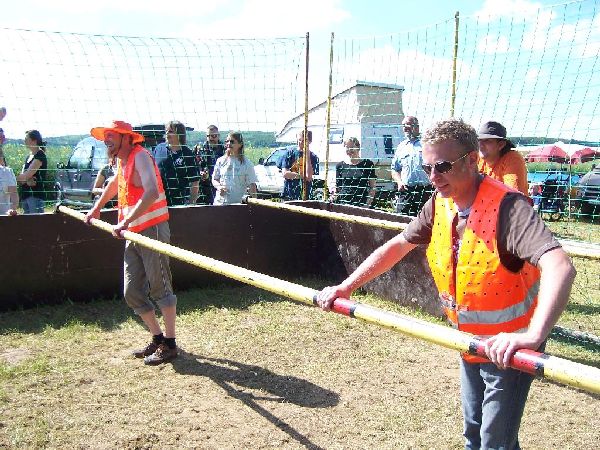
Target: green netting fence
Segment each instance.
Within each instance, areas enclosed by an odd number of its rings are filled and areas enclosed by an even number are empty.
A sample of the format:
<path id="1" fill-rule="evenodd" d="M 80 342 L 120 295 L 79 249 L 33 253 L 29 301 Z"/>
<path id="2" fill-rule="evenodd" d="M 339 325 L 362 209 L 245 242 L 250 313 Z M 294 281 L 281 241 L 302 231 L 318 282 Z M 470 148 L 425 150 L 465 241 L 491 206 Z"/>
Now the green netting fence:
<path id="1" fill-rule="evenodd" d="M 311 151 L 318 157 L 309 197 L 392 211 L 400 210 L 398 189 L 391 173 L 397 146 L 406 138 L 401 123 L 406 116 L 417 116 L 421 130 L 453 114 L 478 128 L 486 120 L 500 121 L 527 162 L 529 192 L 540 214 L 559 237 L 586 245 L 600 244 L 600 173 L 592 167 L 600 162 L 600 12 L 597 0 L 581 0 L 523 12 L 519 15 L 482 16 L 453 16 L 438 24 L 387 35 L 356 37 L 334 36 L 330 48 L 308 46 L 308 36 L 273 39 L 206 40 L 91 35 L 0 28 L 1 104 L 9 112 L 0 124 L 7 139 L 1 144 L 4 160 L 18 176 L 30 152 L 23 144 L 25 130 L 38 129 L 47 143 L 43 199 L 49 211 L 59 198 L 89 206 L 97 174 L 108 163 L 102 143 L 87 141 L 90 128 L 124 119 L 147 134 L 146 146 L 159 159 L 164 153 L 164 122 L 178 119 L 188 127 L 187 140 L 190 150 L 206 141 L 206 126 L 216 124 L 223 142 L 229 130 L 240 130 L 244 136 L 246 157 L 255 167 L 259 197 L 280 199 L 285 185 L 281 171 L 302 171 L 298 164 L 285 167 L 285 156 L 293 151 L 298 131 L 307 126 L 312 133 Z M 579 273 L 573 297 L 576 306 L 561 319 L 568 328 L 600 334 L 596 313 L 600 305 L 600 275 L 597 260 L 575 259 Z M 354 136 L 360 145 L 359 160 L 369 160 L 373 165 L 351 165 L 343 143 Z M 318 52 L 331 52 L 331 68 L 313 63 Z M 184 198 L 191 180 L 183 174 L 165 182 L 181 185 Z M 423 185 L 411 201 L 420 204 L 431 191 Z M 206 154 L 195 159 L 199 169 L 206 163 Z M 203 179 L 204 193 L 213 188 Z M 203 193 L 199 201 L 210 202 Z M 574 309 L 592 313 L 583 316 Z M 23 197 L 26 183 L 20 182 Z"/>

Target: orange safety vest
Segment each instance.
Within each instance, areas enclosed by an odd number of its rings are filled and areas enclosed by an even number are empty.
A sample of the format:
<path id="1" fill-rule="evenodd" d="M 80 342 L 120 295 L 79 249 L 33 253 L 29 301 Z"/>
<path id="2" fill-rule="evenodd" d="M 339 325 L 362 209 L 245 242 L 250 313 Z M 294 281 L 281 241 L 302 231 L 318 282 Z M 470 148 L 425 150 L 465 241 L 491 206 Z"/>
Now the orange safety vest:
<path id="1" fill-rule="evenodd" d="M 144 192 L 143 187 L 134 185 L 132 180 L 135 166 L 135 156 L 141 151 L 148 151 L 139 145 L 135 145 L 129 155 L 125 169 L 124 171 L 120 160 L 118 163 L 117 169 L 118 183 L 118 200 L 119 222 L 128 214 L 129 210 L 135 206 L 141 198 Z M 169 215 L 165 193 L 159 171 L 155 163 L 153 163 L 156 178 L 158 186 L 159 196 L 149 208 L 139 217 L 130 223 L 128 227 L 129 231 L 139 232 L 149 227 L 168 220 Z"/>
<path id="2" fill-rule="evenodd" d="M 501 183 L 486 176 L 481 183 L 470 213 L 458 252 L 452 248 L 459 243 L 453 236 L 453 222 L 458 210 L 452 199 L 436 196 L 432 238 L 427 250 L 427 257 L 439 295 L 448 318 L 452 325 L 460 330 L 482 336 L 496 335 L 501 332 L 524 331 L 528 326 L 536 306 L 539 287 L 540 273 L 536 267 L 526 261 L 519 272 L 512 272 L 502 265 L 498 251 L 497 232 L 500 204 L 506 193 L 515 191 Z M 482 358 L 463 353 L 463 358 L 469 362 L 487 362 Z"/>

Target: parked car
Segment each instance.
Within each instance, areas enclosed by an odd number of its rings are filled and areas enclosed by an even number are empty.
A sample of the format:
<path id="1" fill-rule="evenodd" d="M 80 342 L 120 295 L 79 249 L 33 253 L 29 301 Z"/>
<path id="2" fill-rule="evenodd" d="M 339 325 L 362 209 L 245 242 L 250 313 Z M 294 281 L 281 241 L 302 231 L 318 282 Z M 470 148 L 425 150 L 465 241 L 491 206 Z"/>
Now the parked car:
<path id="1" fill-rule="evenodd" d="M 92 194 L 92 189 L 97 173 L 108 163 L 107 150 L 106 146 L 103 141 L 98 140 L 90 136 L 83 139 L 75 146 L 66 164 L 62 163 L 57 163 L 56 182 L 56 188 L 58 196 L 58 200 L 68 203 L 91 203 L 93 199 Z"/>
<path id="2" fill-rule="evenodd" d="M 577 201 L 579 205 L 580 211 L 582 214 L 591 215 L 600 215 L 600 165 L 593 166 L 592 170 L 583 176 L 580 181 L 577 193 Z"/>
<path id="3" fill-rule="evenodd" d="M 567 185 L 576 186 L 580 181 L 581 175 L 577 173 L 572 173 L 564 171 L 549 170 L 549 171 L 528 172 L 527 177 L 528 184 L 536 183 L 540 184 L 548 182 L 550 183 L 554 181 L 555 182 Z"/>
<path id="4" fill-rule="evenodd" d="M 264 198 L 277 197 L 281 197 L 284 186 L 284 180 L 283 175 L 277 164 L 280 159 L 285 156 L 288 150 L 296 148 L 295 144 L 274 149 L 266 159 L 260 158 L 258 163 L 254 168 L 257 179 L 257 192 L 260 197 Z"/>
<path id="5" fill-rule="evenodd" d="M 79 141 L 73 149 L 66 164 L 62 163 L 57 163 L 56 181 L 55 185 L 59 201 L 76 206 L 87 207 L 91 205 L 93 201 L 92 189 L 98 172 L 108 163 L 107 148 L 103 141 L 98 140 L 90 136 Z M 154 156 L 154 151 L 157 146 L 164 142 L 164 124 L 149 124 L 133 127 L 133 130 L 143 135 L 145 139 L 143 144 Z M 190 131 L 194 128 L 186 128 Z"/>
<path id="6" fill-rule="evenodd" d="M 275 148 L 266 159 L 260 158 L 258 163 L 255 167 L 255 172 L 257 179 L 257 191 L 259 198 L 263 198 L 282 197 L 284 186 L 284 180 L 282 172 L 277 165 L 278 161 L 290 150 L 296 149 L 297 145 L 289 145 Z M 324 185 L 324 180 L 316 175 L 313 179 L 312 185 L 311 200 L 325 200 Z"/>

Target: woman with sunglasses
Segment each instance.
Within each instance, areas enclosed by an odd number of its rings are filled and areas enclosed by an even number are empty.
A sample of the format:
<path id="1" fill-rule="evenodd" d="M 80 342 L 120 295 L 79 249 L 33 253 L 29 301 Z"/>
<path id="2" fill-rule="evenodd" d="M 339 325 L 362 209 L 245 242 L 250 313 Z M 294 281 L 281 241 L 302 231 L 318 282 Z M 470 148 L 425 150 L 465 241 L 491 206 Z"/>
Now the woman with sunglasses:
<path id="1" fill-rule="evenodd" d="M 37 130 L 30 130 L 26 132 L 24 142 L 30 153 L 27 157 L 23 166 L 21 174 L 17 176 L 17 181 L 21 187 L 21 200 L 23 209 L 25 214 L 43 213 L 46 197 L 46 184 L 47 158 L 45 153 L 46 145 L 42 138 L 41 133 Z"/>
<path id="2" fill-rule="evenodd" d="M 350 137 L 344 143 L 349 162 L 343 161 L 336 165 L 336 190 L 334 198 L 334 203 L 371 207 L 376 193 L 375 187 L 376 179 L 374 165 L 370 159 L 360 159 L 360 143 L 356 137 Z"/>
<path id="3" fill-rule="evenodd" d="M 243 196 L 249 193 L 255 197 L 257 190 L 256 185 L 257 179 L 254 170 L 253 164 L 244 155 L 244 144 L 241 132 L 230 132 L 225 141 L 225 154 L 216 160 L 211 182 L 216 190 L 214 205 L 223 205 L 237 203 L 241 203 Z"/>
<path id="4" fill-rule="evenodd" d="M 480 159 L 478 164 L 479 172 L 489 176 L 523 193 L 528 196 L 527 170 L 524 158 L 520 153 L 514 150 L 514 144 L 507 137 L 506 127 L 497 122 L 490 121 L 483 124 L 478 133 Z"/>

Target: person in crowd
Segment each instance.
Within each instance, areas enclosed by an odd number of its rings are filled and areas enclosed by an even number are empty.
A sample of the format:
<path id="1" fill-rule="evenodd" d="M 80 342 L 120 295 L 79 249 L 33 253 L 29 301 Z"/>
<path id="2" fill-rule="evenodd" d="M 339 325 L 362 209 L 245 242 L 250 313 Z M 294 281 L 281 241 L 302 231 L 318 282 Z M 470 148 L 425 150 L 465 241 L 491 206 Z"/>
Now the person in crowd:
<path id="1" fill-rule="evenodd" d="M 30 130 L 25 133 L 25 138 L 24 142 L 30 153 L 27 157 L 23 166 L 21 174 L 17 176 L 17 181 L 20 185 L 22 207 L 25 214 L 43 213 L 45 204 L 47 185 L 46 181 L 47 175 L 47 169 L 46 142 L 43 141 L 41 134 L 38 130 Z"/>
<path id="2" fill-rule="evenodd" d="M 93 128 L 90 133 L 94 138 L 105 141 L 110 159 L 116 160 L 116 169 L 117 175 L 111 178 L 101 195 L 85 218 L 87 223 L 99 218 L 102 207 L 111 199 L 118 195 L 118 223 L 112 227 L 115 238 L 122 238 L 122 232 L 128 230 L 164 242 L 170 242 L 169 214 L 165 193 L 158 168 L 149 152 L 139 144 L 145 140 L 143 136 L 133 131 L 131 124 L 121 121 L 114 121 L 111 126 Z M 152 340 L 147 346 L 133 352 L 133 356 L 144 359 L 146 365 L 156 365 L 170 361 L 178 356 L 175 332 L 177 299 L 173 292 L 169 260 L 167 256 L 127 240 L 125 245 L 124 258 L 124 297 L 126 302 L 142 320 L 152 335 Z M 164 321 L 165 330 L 164 335 L 155 313 L 155 303 L 160 308 Z"/>
<path id="3" fill-rule="evenodd" d="M 278 162 L 278 167 L 282 172 L 284 179 L 283 199 L 288 200 L 297 200 L 302 199 L 303 177 L 306 178 L 306 188 L 308 192 L 307 199 L 310 195 L 313 176 L 318 174 L 319 162 L 318 158 L 310 149 L 310 145 L 312 141 L 312 131 L 307 129 L 307 138 L 305 142 L 304 130 L 300 130 L 297 135 L 297 148 L 289 150 Z M 306 172 L 304 176 L 304 154 L 305 144 L 310 156 L 306 164 Z"/>
<path id="4" fill-rule="evenodd" d="M 238 131 L 229 133 L 225 142 L 225 154 L 216 160 L 212 177 L 212 183 L 216 191 L 214 205 L 223 205 L 236 203 L 240 203 L 243 197 L 248 193 L 255 197 L 257 190 L 257 180 L 252 162 L 244 156 L 244 143 L 242 134 Z"/>
<path id="5" fill-rule="evenodd" d="M 7 165 L 3 149 L 5 141 L 6 140 L 3 128 L 0 128 L 0 164 L 2 164 L 5 166 Z"/>
<path id="6" fill-rule="evenodd" d="M 427 176 L 421 168 L 422 162 L 422 149 L 419 130 L 419 123 L 417 118 L 413 116 L 406 116 L 402 122 L 402 126 L 406 137 L 398 146 L 393 157 L 391 165 L 391 172 L 392 178 L 397 186 L 396 213 L 415 216 L 432 194 L 432 189 Z"/>
<path id="7" fill-rule="evenodd" d="M 184 124 L 178 121 L 170 121 L 165 125 L 165 130 L 167 145 L 167 157 L 159 164 L 159 168 L 169 207 L 170 206 L 190 204 L 195 204 L 199 194 L 199 186 L 200 176 L 192 150 L 186 144 L 186 130 Z"/>
<path id="8" fill-rule="evenodd" d="M 575 270 L 569 258 L 524 195 L 478 171 L 478 137 L 474 128 L 457 118 L 436 123 L 423 137 L 423 168 L 437 191 L 404 231 L 377 249 L 341 284 L 323 289 L 317 296 L 317 304 L 328 311 L 336 298 L 349 298 L 355 290 L 391 268 L 418 245 L 427 245 L 426 254 L 441 303 L 451 324 L 461 330 L 485 338 L 485 351 L 488 359 L 469 354 L 463 354 L 460 363 L 461 397 L 464 420 L 465 449 L 493 448 L 519 449 L 518 432 L 528 393 L 533 376 L 507 367 L 511 358 L 518 349 L 543 350 L 547 337 L 566 305 L 575 275 Z"/>
<path id="9" fill-rule="evenodd" d="M 480 172 L 502 182 L 508 186 L 521 192 L 526 195 L 528 194 L 527 170 L 524 158 L 518 151 L 514 150 L 514 145 L 507 137 L 506 128 L 498 122 L 488 121 L 483 124 L 480 129 L 478 134 L 479 142 L 479 153 L 480 159 L 478 165 Z"/>
<path id="10" fill-rule="evenodd" d="M 115 175 L 114 168 L 114 161 L 111 160 L 97 173 L 92 190 L 92 197 L 96 200 L 101 196 L 106 186 L 110 180 Z M 116 206 L 115 200 L 110 200 L 105 206 L 109 208 L 112 208 Z"/>
<path id="11" fill-rule="evenodd" d="M 197 144 L 194 149 L 194 153 L 197 165 L 200 170 L 200 194 L 198 199 L 198 203 L 203 204 L 213 204 L 216 192 L 212 184 L 212 178 L 216 161 L 225 154 L 225 147 L 221 141 L 218 127 L 215 125 L 208 125 L 206 132 L 206 141 L 202 144 Z"/>
<path id="12" fill-rule="evenodd" d="M 529 196 L 532 200 L 534 210 L 539 211 L 540 206 L 542 199 L 542 191 L 543 187 L 542 183 L 533 183 L 529 186 L 528 193 Z"/>
<path id="13" fill-rule="evenodd" d="M 3 157 L 0 160 L 0 215 L 7 215 L 12 216 L 17 215 L 17 211 L 19 200 L 17 189 L 17 181 L 12 168 L 8 167 Z"/>
<path id="14" fill-rule="evenodd" d="M 343 161 L 336 165 L 336 183 L 334 199 L 334 203 L 371 207 L 375 197 L 376 191 L 376 180 L 374 164 L 370 159 L 361 159 L 360 154 L 360 143 L 356 137 L 350 137 L 344 143 L 348 162 Z"/>
<path id="15" fill-rule="evenodd" d="M 115 175 L 114 170 L 113 164 L 109 162 L 97 173 L 92 190 L 92 194 L 96 197 L 99 197 L 102 193 L 105 187 L 113 176 Z"/>
<path id="16" fill-rule="evenodd" d="M 150 152 L 154 159 L 157 166 L 160 166 L 161 162 L 165 160 L 167 158 L 168 152 L 168 144 L 165 142 L 159 142 Z"/>

